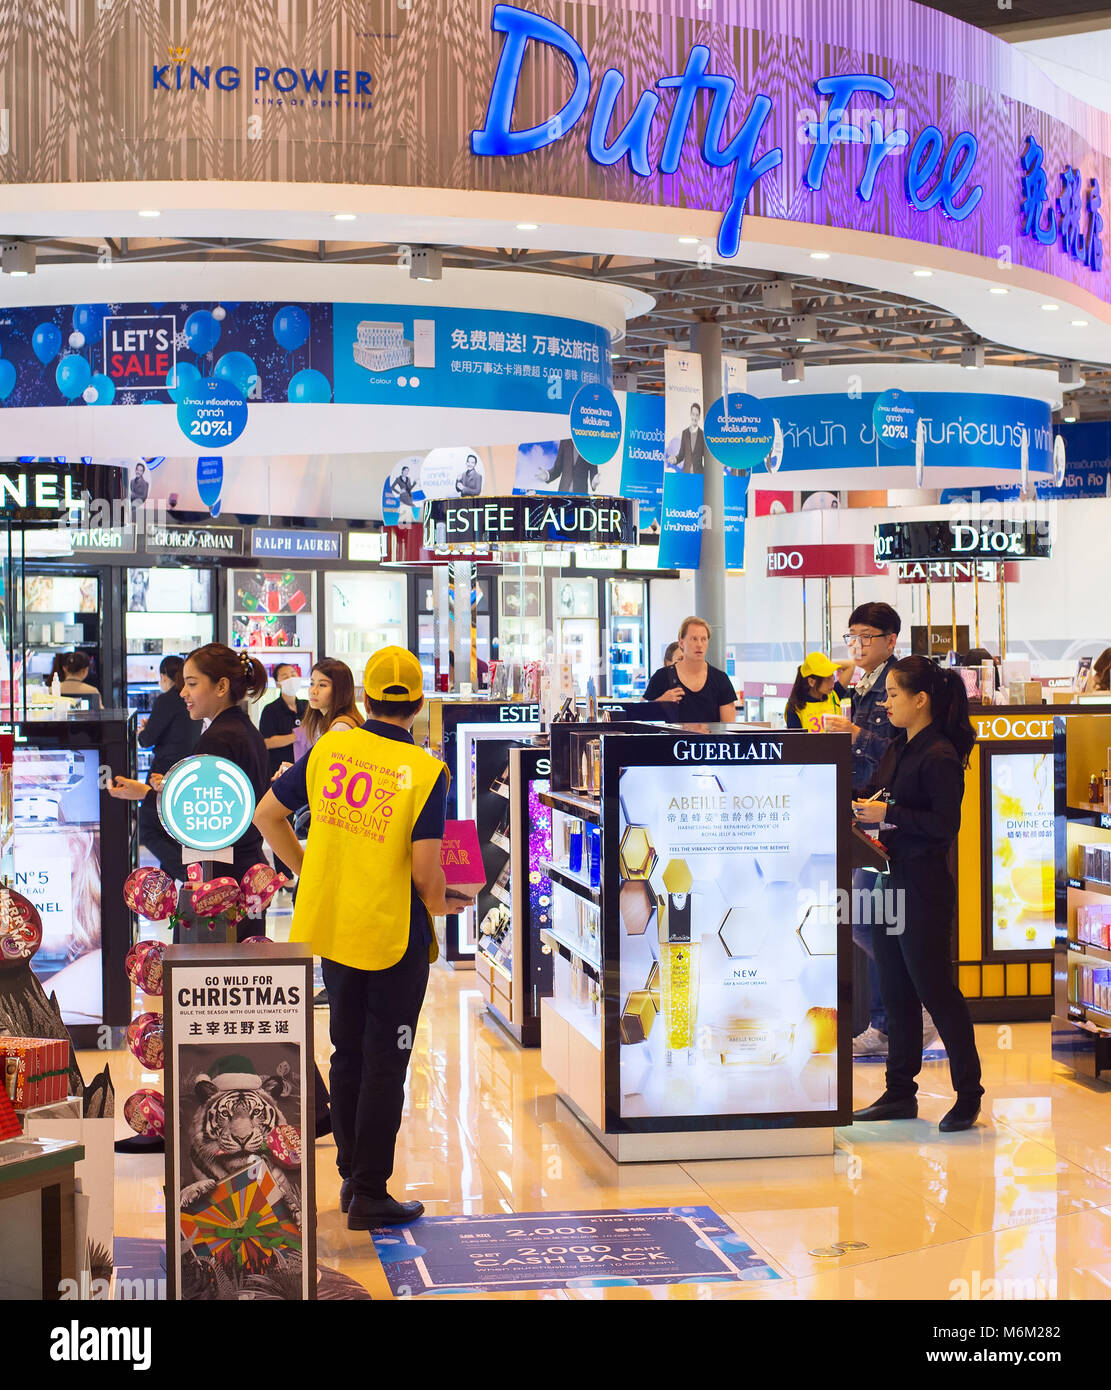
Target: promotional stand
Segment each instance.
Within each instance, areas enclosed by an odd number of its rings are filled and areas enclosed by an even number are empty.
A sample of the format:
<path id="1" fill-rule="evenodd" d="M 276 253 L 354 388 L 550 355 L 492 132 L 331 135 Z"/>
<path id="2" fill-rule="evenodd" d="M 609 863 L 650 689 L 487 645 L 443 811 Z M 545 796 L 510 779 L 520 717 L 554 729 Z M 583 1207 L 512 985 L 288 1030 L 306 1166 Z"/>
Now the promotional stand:
<path id="1" fill-rule="evenodd" d="M 777 734 L 718 725 L 707 734 L 677 727 L 653 733 L 579 729 L 572 725 L 552 733 L 552 789 L 540 798 L 553 808 L 553 925 L 544 936 L 555 952 L 553 997 L 542 1001 L 542 1057 L 564 1100 L 604 1148 L 620 1161 L 832 1153 L 834 1126 L 850 1122 L 851 1104 L 849 881 L 849 750 L 837 736 Z M 599 791 L 575 789 L 573 774 L 586 758 L 588 783 L 598 767 Z"/>

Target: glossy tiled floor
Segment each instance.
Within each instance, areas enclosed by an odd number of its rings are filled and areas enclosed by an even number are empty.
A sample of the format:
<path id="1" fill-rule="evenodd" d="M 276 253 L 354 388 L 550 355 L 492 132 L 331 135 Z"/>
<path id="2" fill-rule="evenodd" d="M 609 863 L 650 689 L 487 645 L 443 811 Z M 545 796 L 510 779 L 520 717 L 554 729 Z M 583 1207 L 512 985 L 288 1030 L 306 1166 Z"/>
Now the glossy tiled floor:
<path id="1" fill-rule="evenodd" d="M 1050 1059 L 1048 1023 L 977 1028 L 988 1093 L 980 1125 L 972 1132 L 942 1137 L 935 1126 L 951 1101 L 946 1064 L 928 1063 L 921 1079 L 921 1119 L 840 1130 L 834 1157 L 617 1166 L 555 1098 L 537 1050 L 520 1050 L 490 1018 L 469 974 L 435 967 L 418 1038 L 393 1192 L 424 1201 L 429 1214 L 589 1209 L 684 1204 L 712 1206 L 782 1275 L 780 1282 L 584 1291 L 559 1297 L 826 1299 L 952 1299 L 966 1291 L 981 1298 L 989 1280 L 1007 1280 L 1008 1297 L 1105 1298 L 1111 1290 L 1111 1093 L 1079 1082 Z M 317 1145 L 319 1260 L 354 1276 L 376 1296 L 391 1296 L 367 1235 L 348 1232 L 338 1209 L 338 1182 L 330 1140 Z M 161 1159 L 117 1156 L 116 1234 L 162 1238 L 164 1228 Z M 140 1082 L 139 1064 L 122 1052 L 110 1058 L 119 1102 Z M 856 1101 L 864 1105 L 883 1088 L 882 1066 L 856 1066 Z M 324 1010 L 316 1010 L 317 1057 L 326 1076 L 329 1050 Z M 831 1260 L 810 1251 L 846 1240 L 866 1247 Z M 87 1074 L 104 1062 L 100 1054 L 81 1057 Z"/>

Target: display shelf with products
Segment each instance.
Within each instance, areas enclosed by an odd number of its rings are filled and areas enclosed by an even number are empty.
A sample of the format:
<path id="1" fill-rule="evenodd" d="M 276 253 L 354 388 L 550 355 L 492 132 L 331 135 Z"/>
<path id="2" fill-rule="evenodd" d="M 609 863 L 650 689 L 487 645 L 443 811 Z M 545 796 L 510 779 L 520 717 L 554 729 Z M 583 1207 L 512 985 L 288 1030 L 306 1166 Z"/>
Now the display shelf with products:
<path id="1" fill-rule="evenodd" d="M 1110 819 L 1099 807 L 1104 798 L 1101 785 L 1096 806 L 1083 807 L 1082 800 L 1091 778 L 1104 778 L 1102 764 L 1111 745 L 1111 714 L 1071 713 L 1054 719 L 1056 895 L 1055 999 L 1052 1026 L 1052 1052 L 1054 1059 L 1085 1075 L 1111 1082 L 1111 834 Z"/>
<path id="2" fill-rule="evenodd" d="M 356 688 L 360 689 L 364 670 L 370 656 L 383 647 L 393 645 L 408 647 L 407 588 L 404 575 L 389 571 L 363 572 L 349 570 L 325 573 L 322 577 L 325 595 L 325 650 L 328 656 L 346 663 L 354 675 Z"/>
<path id="3" fill-rule="evenodd" d="M 291 661 L 300 666 L 306 679 L 315 658 L 317 634 L 314 601 L 317 577 L 314 571 L 282 569 L 235 569 L 228 573 L 228 621 L 229 645 L 237 649 L 246 648 L 265 665 L 272 667 L 276 661 Z"/>
<path id="4" fill-rule="evenodd" d="M 552 999 L 543 1005 L 543 1058 L 562 1096 L 596 1138 L 618 1161 L 832 1152 L 834 1126 L 847 1122 L 851 1108 L 849 921 L 838 919 L 850 876 L 849 824 L 837 811 L 849 797 L 849 753 L 835 735 L 776 735 L 733 725 L 703 733 L 630 724 L 589 729 L 554 725 L 551 732 L 554 866 L 563 864 L 561 821 L 573 822 L 577 808 L 566 796 L 582 777 L 579 753 L 583 737 L 598 739 L 601 785 L 598 800 L 576 794 L 597 821 L 578 820 L 582 839 L 597 824 L 601 894 L 596 910 L 578 886 L 552 881 L 555 918 L 547 939 L 557 948 Z M 585 1022 L 582 976 L 588 978 L 593 952 L 581 926 L 583 912 L 597 912 L 602 1002 L 598 1035 Z"/>
<path id="5" fill-rule="evenodd" d="M 631 699 L 645 688 L 650 674 L 648 667 L 648 623 L 647 584 L 641 579 L 611 578 L 606 581 L 607 619 L 607 694 L 620 699 Z"/>

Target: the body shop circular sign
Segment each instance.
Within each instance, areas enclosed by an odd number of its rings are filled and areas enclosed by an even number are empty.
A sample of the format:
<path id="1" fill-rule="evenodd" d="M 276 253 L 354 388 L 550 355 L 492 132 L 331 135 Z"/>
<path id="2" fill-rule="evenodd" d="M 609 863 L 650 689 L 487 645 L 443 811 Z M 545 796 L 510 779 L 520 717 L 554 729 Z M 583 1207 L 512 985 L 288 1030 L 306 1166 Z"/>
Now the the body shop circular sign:
<path id="1" fill-rule="evenodd" d="M 184 846 L 201 851 L 214 851 L 230 847 L 243 835 L 251 823 L 255 808 L 254 789 L 247 775 L 235 764 L 226 759 L 208 755 L 197 755 L 178 762 L 166 775 L 158 795 L 158 814 L 167 832 Z"/>

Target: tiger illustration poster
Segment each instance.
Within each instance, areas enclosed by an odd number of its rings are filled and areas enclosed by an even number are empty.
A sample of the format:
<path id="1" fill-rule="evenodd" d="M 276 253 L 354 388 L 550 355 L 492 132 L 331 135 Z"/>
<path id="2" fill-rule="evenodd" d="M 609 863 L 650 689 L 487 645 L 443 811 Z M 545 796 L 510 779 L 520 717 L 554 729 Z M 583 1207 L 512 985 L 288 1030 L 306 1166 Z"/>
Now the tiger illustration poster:
<path id="1" fill-rule="evenodd" d="M 166 959 L 167 1096 L 166 1101 L 168 1241 L 176 1256 L 171 1296 L 187 1300 L 309 1297 L 315 1288 L 313 1244 L 311 960 L 289 961 L 290 946 L 262 945 L 172 948 Z"/>

